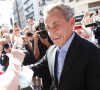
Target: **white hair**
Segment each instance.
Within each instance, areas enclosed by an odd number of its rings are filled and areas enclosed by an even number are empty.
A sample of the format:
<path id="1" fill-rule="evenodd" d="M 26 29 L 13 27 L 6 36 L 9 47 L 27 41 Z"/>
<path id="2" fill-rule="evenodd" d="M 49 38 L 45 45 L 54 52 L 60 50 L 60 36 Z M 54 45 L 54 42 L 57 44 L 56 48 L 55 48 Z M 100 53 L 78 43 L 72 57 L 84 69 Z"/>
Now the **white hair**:
<path id="1" fill-rule="evenodd" d="M 61 10 L 64 17 L 66 21 L 69 21 L 70 17 L 74 16 L 73 15 L 73 12 L 70 6 L 63 4 L 65 3 L 59 2 L 58 3 L 54 3 L 49 5 L 44 8 L 43 12 L 44 18 L 52 11 L 57 8 Z"/>

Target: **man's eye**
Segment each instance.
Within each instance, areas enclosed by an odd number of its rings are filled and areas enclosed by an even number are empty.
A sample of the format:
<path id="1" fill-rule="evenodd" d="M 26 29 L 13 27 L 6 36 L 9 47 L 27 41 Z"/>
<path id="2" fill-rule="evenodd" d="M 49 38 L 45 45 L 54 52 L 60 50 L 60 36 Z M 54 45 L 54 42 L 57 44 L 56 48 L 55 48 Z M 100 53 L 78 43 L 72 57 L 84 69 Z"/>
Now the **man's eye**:
<path id="1" fill-rule="evenodd" d="M 55 25 L 54 28 L 57 28 L 61 25 Z"/>

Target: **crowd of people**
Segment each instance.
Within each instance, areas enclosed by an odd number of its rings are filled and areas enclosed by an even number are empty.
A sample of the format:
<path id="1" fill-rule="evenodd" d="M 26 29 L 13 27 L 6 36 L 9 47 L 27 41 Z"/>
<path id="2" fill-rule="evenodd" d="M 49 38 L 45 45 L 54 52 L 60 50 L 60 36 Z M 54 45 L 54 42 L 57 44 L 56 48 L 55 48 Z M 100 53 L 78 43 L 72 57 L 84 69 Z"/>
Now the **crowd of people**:
<path id="1" fill-rule="evenodd" d="M 55 3 L 47 6 L 44 10 L 44 16 L 45 17 L 40 19 L 44 22 L 35 22 L 33 18 L 34 17 L 30 17 L 26 27 L 22 30 L 19 26 L 18 23 L 15 22 L 13 26 L 13 32 L 9 33 L 7 29 L 3 27 L 0 31 L 0 90 L 18 90 L 18 87 L 20 87 L 19 82 L 21 69 L 22 65 L 26 66 L 33 70 L 32 87 L 33 90 L 100 90 L 100 84 L 99 86 L 100 80 L 100 52 L 99 48 L 89 41 L 90 39 L 91 41 L 92 33 L 94 27 L 90 27 L 86 28 L 85 25 L 90 24 L 94 22 L 94 18 L 99 15 L 99 12 L 91 17 L 89 12 L 85 13 L 83 18 L 80 23 L 75 23 L 75 19 L 71 8 L 63 3 Z M 38 78 L 38 86 L 37 88 L 36 81 Z M 28 87 L 24 88 L 20 88 L 20 90 L 24 90 Z"/>
<path id="2" fill-rule="evenodd" d="M 78 35 L 86 39 L 92 41 L 90 42 L 97 43 L 99 42 L 96 42 L 96 38 L 94 37 L 96 37 L 95 33 L 97 28 L 97 25 L 94 25 L 92 23 L 100 22 L 100 14 L 98 10 L 96 9 L 94 14 L 92 15 L 91 16 L 89 12 L 87 12 L 85 13 L 81 21 L 82 22 L 76 22 L 74 28 L 74 29 Z M 91 24 L 93 25 L 91 25 L 88 27 L 85 26 Z M 98 32 L 99 34 L 99 38 L 100 36 L 100 32 Z M 100 31 L 100 30 L 99 29 L 99 31 Z"/>

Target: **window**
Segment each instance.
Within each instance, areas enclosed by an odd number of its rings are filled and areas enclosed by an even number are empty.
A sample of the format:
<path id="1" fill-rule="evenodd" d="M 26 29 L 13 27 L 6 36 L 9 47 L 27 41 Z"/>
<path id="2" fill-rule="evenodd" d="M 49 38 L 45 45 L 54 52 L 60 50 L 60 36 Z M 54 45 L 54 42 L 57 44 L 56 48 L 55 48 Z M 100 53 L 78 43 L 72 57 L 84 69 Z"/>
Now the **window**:
<path id="1" fill-rule="evenodd" d="M 40 3 L 39 1 L 39 5 L 40 7 Z"/>
<path id="2" fill-rule="evenodd" d="M 40 10 L 40 15 L 44 16 L 43 15 L 42 10 L 41 12 Z"/>
<path id="3" fill-rule="evenodd" d="M 77 3 L 79 0 L 76 0 Z"/>
<path id="4" fill-rule="evenodd" d="M 69 2 L 72 2 L 74 0 L 69 0 Z"/>
<path id="5" fill-rule="evenodd" d="M 42 5 L 45 5 L 46 4 L 45 1 L 46 0 L 42 0 Z"/>
<path id="6" fill-rule="evenodd" d="M 65 2 L 65 0 L 62 0 L 62 2 Z"/>
<path id="7" fill-rule="evenodd" d="M 73 13 L 73 15 L 75 15 L 75 11 L 73 7 L 72 9 Z"/>

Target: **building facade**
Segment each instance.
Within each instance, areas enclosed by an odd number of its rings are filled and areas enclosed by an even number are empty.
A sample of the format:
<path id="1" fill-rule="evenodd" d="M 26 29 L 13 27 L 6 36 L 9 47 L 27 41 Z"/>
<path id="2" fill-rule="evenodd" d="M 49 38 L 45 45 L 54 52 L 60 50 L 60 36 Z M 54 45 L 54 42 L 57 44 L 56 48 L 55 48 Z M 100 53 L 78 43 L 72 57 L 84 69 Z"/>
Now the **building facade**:
<path id="1" fill-rule="evenodd" d="M 90 12 L 94 12 L 95 9 L 99 9 L 100 11 L 100 0 L 14 0 L 17 1 L 18 6 L 18 10 L 17 12 L 16 3 L 13 4 L 13 9 L 14 19 L 15 21 L 19 21 L 20 20 L 21 26 L 21 28 L 24 28 L 27 24 L 27 22 L 30 17 L 30 16 L 34 16 L 33 17 L 36 22 L 39 21 L 40 18 L 43 17 L 43 13 L 42 12 L 46 5 L 53 3 L 60 2 L 64 2 L 66 4 L 70 5 L 72 8 L 75 16 L 83 14 L 88 11 Z M 19 17 L 20 19 L 18 19 L 18 14 L 19 12 Z"/>
<path id="2" fill-rule="evenodd" d="M 89 11 L 90 12 L 94 12 L 96 8 L 97 9 L 100 10 L 100 0 L 68 0 L 70 1 L 66 0 L 66 2 L 64 2 L 69 4 L 67 5 L 70 5 L 73 9 L 75 16 L 76 16 L 83 13 L 84 15 L 84 13 Z"/>
<path id="3" fill-rule="evenodd" d="M 24 9 L 22 0 L 15 0 L 13 3 L 13 12 L 14 18 L 14 22 L 18 22 L 20 27 L 23 29 L 26 25 L 26 18 Z"/>

